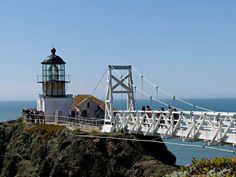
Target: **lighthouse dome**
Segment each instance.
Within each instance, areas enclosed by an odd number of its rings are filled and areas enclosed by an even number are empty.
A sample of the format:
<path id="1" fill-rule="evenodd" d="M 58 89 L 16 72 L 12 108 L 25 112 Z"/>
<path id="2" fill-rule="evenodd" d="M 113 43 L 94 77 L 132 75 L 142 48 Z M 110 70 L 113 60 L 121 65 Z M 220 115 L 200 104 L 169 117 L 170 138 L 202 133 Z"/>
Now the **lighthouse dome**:
<path id="1" fill-rule="evenodd" d="M 63 61 L 63 59 L 55 54 L 56 53 L 56 49 L 54 47 L 51 51 L 52 54 L 46 57 L 43 61 L 43 62 L 40 63 L 43 64 L 64 64 L 67 63 Z"/>

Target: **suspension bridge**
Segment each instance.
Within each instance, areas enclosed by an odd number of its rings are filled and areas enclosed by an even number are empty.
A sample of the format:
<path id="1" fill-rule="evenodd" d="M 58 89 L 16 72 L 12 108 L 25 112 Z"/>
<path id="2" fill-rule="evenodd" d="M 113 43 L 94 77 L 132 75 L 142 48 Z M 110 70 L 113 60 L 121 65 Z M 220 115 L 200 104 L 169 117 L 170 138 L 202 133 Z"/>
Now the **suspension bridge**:
<path id="1" fill-rule="evenodd" d="M 110 132 L 122 130 L 125 130 L 133 134 L 142 134 L 152 136 L 176 137 L 185 140 L 195 141 L 196 140 L 203 141 L 210 145 L 214 145 L 227 144 L 236 145 L 236 113 L 232 112 L 217 112 L 194 104 L 179 98 L 163 89 L 145 77 L 136 69 L 130 66 L 121 66 L 109 65 L 107 70 L 104 73 L 92 93 L 93 94 L 104 77 L 107 72 L 106 94 L 105 99 L 105 114 L 104 119 L 100 120 L 92 119 L 85 121 L 85 118 L 79 116 L 75 118 L 58 116 L 51 119 L 55 121 L 45 122 L 43 123 L 53 123 L 66 125 L 70 126 L 81 127 L 84 125 L 92 126 L 102 130 L 102 132 Z M 148 98 L 153 102 L 157 102 L 158 104 L 168 108 L 167 110 L 162 109 L 154 110 L 140 110 L 136 108 L 136 96 L 137 92 L 141 93 L 142 101 L 144 97 Z M 182 108 L 171 105 L 158 98 L 159 93 L 165 94 L 174 101 L 178 101 L 185 105 L 190 107 L 190 110 L 186 110 Z M 117 95 L 121 95 L 127 101 L 125 110 L 119 110 L 115 109 L 115 103 Z M 144 91 L 144 82 L 151 86 L 152 89 L 155 90 L 156 98 Z M 141 86 L 139 87 L 133 82 L 133 71 L 141 81 Z M 40 117 L 37 121 L 43 121 Z M 29 117 L 27 120 L 30 122 Z"/>
<path id="2" fill-rule="evenodd" d="M 176 137 L 187 140 L 202 140 L 206 142 L 210 145 L 215 144 L 232 144 L 236 145 L 236 113 L 220 112 L 215 112 L 211 110 L 191 103 L 181 99 L 160 88 L 160 87 L 149 80 L 138 71 L 130 66 L 114 66 L 110 65 L 108 68 L 107 87 L 105 103 L 105 114 L 103 130 L 105 132 L 109 132 L 124 129 L 132 133 L 141 133 L 145 135 L 153 136 L 158 135 Z M 157 98 L 154 98 L 143 90 L 143 82 L 145 81 L 150 84 L 157 92 L 159 91 L 169 96 L 174 100 L 177 100 L 191 107 L 197 111 L 187 111 L 164 102 Z M 149 110 L 137 110 L 135 106 L 135 100 L 134 96 L 136 91 L 139 91 L 143 95 L 150 98 L 158 103 L 171 108 L 168 110 L 157 110 L 153 111 Z M 115 94 L 127 94 L 127 110 L 114 110 L 114 98 Z M 141 88 L 138 88 L 133 84 L 132 71 L 135 71 L 141 79 Z"/>

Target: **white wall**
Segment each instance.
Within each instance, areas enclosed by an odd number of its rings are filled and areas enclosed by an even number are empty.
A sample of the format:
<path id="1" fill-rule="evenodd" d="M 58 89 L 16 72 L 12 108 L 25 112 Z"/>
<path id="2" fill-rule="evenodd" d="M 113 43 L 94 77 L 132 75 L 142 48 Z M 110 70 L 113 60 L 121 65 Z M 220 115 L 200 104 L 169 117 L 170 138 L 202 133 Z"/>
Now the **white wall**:
<path id="1" fill-rule="evenodd" d="M 41 95 L 40 94 L 37 100 L 37 110 L 39 111 L 41 110 L 42 112 L 43 110 L 45 115 L 55 115 L 57 111 L 58 112 L 62 112 L 61 116 L 68 116 L 70 113 L 71 108 L 72 110 L 72 102 L 73 96 L 71 95 L 67 95 L 67 97 L 45 97 Z"/>

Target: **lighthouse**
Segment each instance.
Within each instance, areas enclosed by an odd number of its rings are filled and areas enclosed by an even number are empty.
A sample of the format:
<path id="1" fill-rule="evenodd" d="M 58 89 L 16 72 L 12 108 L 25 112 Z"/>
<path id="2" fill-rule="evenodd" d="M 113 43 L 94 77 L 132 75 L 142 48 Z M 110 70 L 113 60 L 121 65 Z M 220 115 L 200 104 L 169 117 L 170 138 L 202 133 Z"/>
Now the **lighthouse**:
<path id="1" fill-rule="evenodd" d="M 42 74 L 38 76 L 38 83 L 42 83 L 42 94 L 39 94 L 37 100 L 37 110 L 39 111 L 43 111 L 46 116 L 46 119 L 49 119 L 53 121 L 52 119 L 55 115 L 60 116 L 68 116 L 70 111 L 72 107 L 72 101 L 73 95 L 71 94 L 66 94 L 66 84 L 70 83 L 70 76 L 65 74 L 65 66 L 66 62 L 60 57 L 56 55 L 56 49 L 52 47 L 51 53 L 52 54 L 48 56 L 41 62 L 42 66 Z"/>

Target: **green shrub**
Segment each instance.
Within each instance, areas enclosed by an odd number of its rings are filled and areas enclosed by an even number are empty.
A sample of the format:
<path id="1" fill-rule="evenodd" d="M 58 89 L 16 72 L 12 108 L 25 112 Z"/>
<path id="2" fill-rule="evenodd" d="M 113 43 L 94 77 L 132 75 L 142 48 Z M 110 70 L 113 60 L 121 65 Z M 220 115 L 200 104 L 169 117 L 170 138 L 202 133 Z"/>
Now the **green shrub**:
<path id="1" fill-rule="evenodd" d="M 207 159 L 208 158 L 200 159 L 193 158 L 192 163 L 193 164 L 187 167 L 182 167 L 184 168 L 180 169 L 181 171 L 186 170 L 189 174 L 194 175 L 206 174 L 210 171 L 213 170 L 217 172 L 219 172 L 225 169 L 233 169 L 233 171 L 236 171 L 236 160 L 232 158 L 219 157 L 215 157 L 217 158 Z M 232 177 L 232 174 L 231 175 Z"/>
<path id="2" fill-rule="evenodd" d="M 142 161 L 149 161 L 155 159 L 152 157 L 147 155 L 143 155 L 142 157 Z"/>

